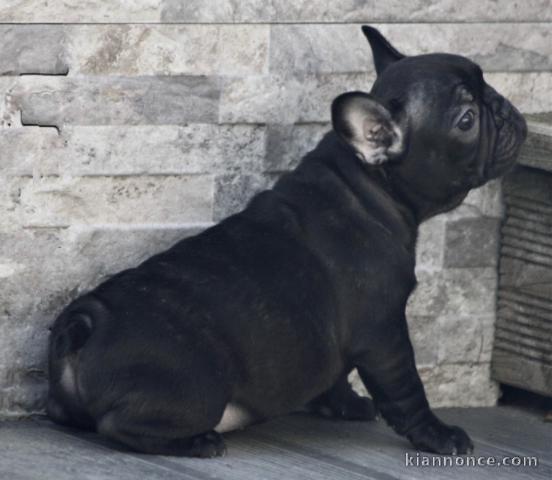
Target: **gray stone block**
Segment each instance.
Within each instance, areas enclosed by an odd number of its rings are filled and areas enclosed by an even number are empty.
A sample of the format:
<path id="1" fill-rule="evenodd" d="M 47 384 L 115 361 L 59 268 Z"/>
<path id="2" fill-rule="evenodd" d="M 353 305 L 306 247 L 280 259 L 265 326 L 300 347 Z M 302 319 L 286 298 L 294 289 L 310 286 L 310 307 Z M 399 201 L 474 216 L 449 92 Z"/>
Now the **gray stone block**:
<path id="1" fill-rule="evenodd" d="M 272 181 L 270 177 L 262 175 L 252 175 L 248 174 L 244 175 L 237 175 L 229 174 L 216 177 L 216 185 L 214 205 L 214 213 L 213 215 L 215 220 L 220 220 L 230 215 L 241 211 L 255 194 L 270 187 Z"/>
<path id="2" fill-rule="evenodd" d="M 232 123 L 267 123 L 284 124 L 318 122 L 330 122 L 330 108 L 332 100 L 341 93 L 351 90 L 369 90 L 374 80 L 373 76 L 363 73 L 358 74 L 334 74 L 308 75 L 293 77 L 289 77 L 274 75 L 227 79 L 224 83 L 221 99 L 220 114 L 220 121 Z"/>
<path id="3" fill-rule="evenodd" d="M 59 154 L 61 159 L 58 163 L 60 172 L 76 175 L 172 174 L 256 171 L 261 169 L 265 146 L 265 128 L 261 126 L 238 125 L 192 124 L 182 126 L 129 126 L 68 127 L 62 131 L 63 144 Z"/>
<path id="4" fill-rule="evenodd" d="M 10 128 L 0 129 L 0 152 L 2 152 L 0 159 L 0 171 L 2 176 L 17 176 L 32 175 L 38 172 L 38 168 L 42 172 L 53 172 L 50 165 L 57 160 L 58 153 L 56 151 L 57 144 L 59 143 L 59 136 L 57 130 L 53 128 L 27 127 L 15 128 Z"/>
<path id="5" fill-rule="evenodd" d="M 0 18 L 2 22 L 11 23 L 83 23 L 158 22 L 160 18 L 159 0 L 126 0 L 122 2 L 114 2 L 110 0 L 65 0 L 61 2 L 52 2 L 44 3 L 44 0 L 26 0 L 20 1 L 1 2 L 0 7 Z"/>
<path id="6" fill-rule="evenodd" d="M 10 233 L 0 233 L 1 244 L 0 253 L 3 288 L 0 292 L 2 309 L 0 313 L 12 323 L 23 325 L 29 330 L 46 325 L 49 317 L 57 313 L 62 306 L 77 295 L 91 288 L 111 274 L 136 265 L 146 258 L 167 248 L 179 239 L 196 233 L 210 224 L 171 227 L 167 225 L 98 227 L 94 226 L 73 226 L 69 228 L 55 228 L 25 229 Z"/>
<path id="7" fill-rule="evenodd" d="M 453 315 L 462 316 L 492 314 L 495 310 L 495 298 L 497 275 L 495 268 L 464 268 L 462 269 L 446 269 L 434 272 L 422 271 L 417 271 L 418 286 L 410 298 L 407 307 L 407 315 L 419 315 L 430 316 Z"/>
<path id="8" fill-rule="evenodd" d="M 417 271 L 423 271 L 427 270 L 431 271 L 440 270 L 443 266 L 443 260 L 445 248 L 445 231 L 446 219 L 442 216 L 437 216 L 428 220 L 420 225 L 416 247 L 416 265 Z"/>
<path id="9" fill-rule="evenodd" d="M 439 330 L 439 326 L 435 317 L 431 316 L 411 315 L 407 317 L 410 338 L 414 348 L 417 366 L 435 365 L 437 361 L 439 346 L 441 338 Z"/>
<path id="10" fill-rule="evenodd" d="M 80 277 L 79 290 L 84 291 L 94 287 L 98 283 L 109 276 L 122 270 L 137 265 L 151 256 L 165 250 L 181 239 L 194 235 L 211 225 L 211 222 L 177 226 L 163 225 L 150 225 L 143 227 L 125 227 L 118 225 L 110 228 L 104 227 L 73 227 L 69 229 L 66 240 L 70 246 L 72 256 L 79 259 L 82 263 L 77 273 Z"/>
<path id="11" fill-rule="evenodd" d="M 0 51 L 0 75 L 36 74 L 65 75 L 68 71 L 68 63 L 65 57 L 65 33 L 63 27 L 51 25 L 0 25 L 0 38 L 2 38 L 2 47 Z"/>
<path id="12" fill-rule="evenodd" d="M 0 291 L 0 298 L 3 314 L 13 332 L 3 329 L 12 342 L 8 350 L 13 355 L 15 346 L 29 355 L 27 365 L 37 361 L 36 357 L 32 357 L 34 350 L 25 351 L 18 328 L 25 326 L 21 334 L 25 338 L 33 332 L 45 329 L 51 315 L 55 313 L 61 302 L 75 294 L 74 290 L 78 283 L 75 271 L 79 262 L 70 254 L 71 246 L 67 241 L 67 231 L 62 229 L 22 229 L 10 233 L 0 232 L 1 245 L 0 255 L 4 272 L 2 280 L 3 287 Z"/>
<path id="13" fill-rule="evenodd" d="M 442 364 L 459 363 L 471 363 L 478 364 L 490 362 L 494 331 L 495 314 L 489 314 L 487 315 L 473 315 L 464 317 L 455 315 L 446 315 L 438 318 L 437 320 L 439 335 L 439 341 L 437 347 L 438 363 Z"/>
<path id="14" fill-rule="evenodd" d="M 300 82 L 292 79 L 288 80 L 272 76 L 256 76 L 242 78 L 228 79 L 224 82 L 221 97 L 220 113 L 219 122 L 224 123 L 237 123 L 241 122 L 248 123 L 293 123 L 299 114 L 298 107 L 302 92 Z"/>
<path id="15" fill-rule="evenodd" d="M 332 23 L 351 22 L 441 22 L 522 21 L 543 21 L 552 19 L 548 0 L 532 0 L 522 3 L 500 0 L 489 2 L 482 2 L 475 0 L 468 0 L 460 4 L 453 0 L 448 0 L 405 2 L 395 1 L 391 2 L 346 0 L 339 2 L 329 2 L 325 0 L 269 0 L 262 2 L 255 0 L 189 0 L 185 2 L 178 0 L 163 0 L 161 16 L 162 22 L 226 22 L 309 23 L 328 22 Z"/>
<path id="16" fill-rule="evenodd" d="M 319 142 L 327 131 L 331 130 L 331 124 L 322 124 L 269 125 L 267 129 L 266 149 L 265 170 L 269 172 L 281 172 L 290 170 L 296 167 L 304 155 L 313 149 Z"/>
<path id="17" fill-rule="evenodd" d="M 211 176 L 139 176 L 135 177 L 102 177 L 56 178 L 46 177 L 34 180 L 30 179 L 24 183 L 21 190 L 19 212 L 23 223 L 28 226 L 68 226 L 76 224 L 179 224 L 210 221 L 212 217 L 213 181 Z"/>
<path id="18" fill-rule="evenodd" d="M 446 245 L 444 259 L 444 266 L 451 268 L 496 267 L 498 259 L 499 229 L 500 222 L 499 219 L 490 217 L 472 218 L 462 219 L 455 221 L 449 221 L 446 226 Z"/>
<path id="19" fill-rule="evenodd" d="M 6 129 L 0 132 L 0 151 L 4 152 L 0 160 L 0 167 L 4 175 L 60 175 L 65 176 L 102 175 L 194 174 L 220 172 L 261 171 L 265 149 L 265 127 L 254 125 L 224 125 L 191 123 L 183 126 L 65 126 L 59 135 L 55 128 L 26 127 Z"/>
<path id="20" fill-rule="evenodd" d="M 25 73 L 66 74 L 70 67 L 72 75 L 111 75 L 134 76 L 157 75 L 249 75 L 266 73 L 268 62 L 269 27 L 264 25 L 50 25 L 0 25 L 0 32 L 5 40 L 0 57 L 0 75 L 9 75 Z"/>
<path id="21" fill-rule="evenodd" d="M 0 176 L 0 231 L 12 231 L 21 228 L 21 221 L 22 221 L 20 213 L 21 203 L 21 194 L 22 188 L 27 180 L 20 178 L 13 178 Z"/>
<path id="22" fill-rule="evenodd" d="M 44 367 L 41 368 L 29 367 L 16 372 L 16 375 L 10 375 L 9 382 L 10 387 L 6 388 L 0 388 L 0 417 L 25 417 L 32 414 L 43 414 L 45 409 L 48 387 L 46 379 L 43 373 Z"/>
<path id="23" fill-rule="evenodd" d="M 22 111 L 21 118 L 23 124 L 47 126 L 126 124 L 130 125 L 143 124 L 184 124 L 190 122 L 217 122 L 220 91 L 216 79 L 201 76 L 149 77 L 97 77 L 92 76 L 79 78 L 59 77 L 23 77 L 14 93 L 14 101 Z"/>
<path id="24" fill-rule="evenodd" d="M 67 51 L 73 75 L 123 75 L 129 76 L 158 75 L 250 75 L 266 73 L 268 61 L 269 26 L 265 25 L 92 25 L 74 25 L 66 27 L 68 39 Z"/>
<path id="25" fill-rule="evenodd" d="M 373 71 L 370 48 L 368 43 L 359 26 L 346 24 L 344 25 L 272 25 L 270 40 L 270 72 L 278 74 L 317 73 L 339 73 Z"/>
<path id="26" fill-rule="evenodd" d="M 475 208 L 478 214 L 489 217 L 501 218 L 503 215 L 502 188 L 502 179 L 495 179 L 476 189 L 471 190 L 463 203 L 464 206 L 472 207 Z"/>
<path id="27" fill-rule="evenodd" d="M 1 233 L 2 245 L 1 251 L 3 264 L 12 266 L 11 272 L 4 272 L 5 287 L 2 291 L 2 312 L 11 324 L 23 326 L 31 332 L 34 327 L 43 328 L 51 319 L 69 300 L 92 287 L 110 275 L 135 265 L 146 258 L 165 249 L 179 239 L 199 231 L 202 227 L 186 227 L 168 228 L 164 226 L 152 227 L 84 227 L 27 229 L 9 234 Z"/>
<path id="28" fill-rule="evenodd" d="M 270 14 L 273 7 L 271 1 L 259 3 L 253 0 L 238 1 L 230 0 L 209 0 L 206 2 L 199 0 L 194 0 L 183 2 L 175 0 L 162 0 L 161 5 L 161 21 L 164 23 L 225 23 L 229 22 L 244 23 L 265 22 L 269 23 L 274 20 L 274 14 Z"/>
<path id="29" fill-rule="evenodd" d="M 452 364 L 420 368 L 419 372 L 425 387 L 430 404 L 433 408 L 442 407 L 462 406 L 467 407 L 471 406 L 475 407 L 494 406 L 498 398 L 498 384 L 490 379 L 490 363 L 474 364 L 469 364 Z"/>
<path id="30" fill-rule="evenodd" d="M 0 76 L 0 128 L 7 128 L 20 126 L 20 111 L 19 107 L 15 101 L 13 94 L 13 92 L 18 86 L 20 81 L 19 77 L 4 77 Z"/>
<path id="31" fill-rule="evenodd" d="M 485 72 L 494 71 L 549 71 L 552 67 L 552 45 L 548 38 L 549 28 L 545 25 L 534 24 L 528 25 L 521 24 L 512 29 L 510 25 L 492 24 L 465 24 L 374 24 L 388 38 L 398 50 L 407 55 L 415 55 L 440 51 L 464 55 L 480 64 Z M 373 67 L 369 45 L 359 26 L 350 24 L 334 25 L 302 25 L 272 25 L 271 33 L 270 70 L 275 73 L 320 73 L 373 71 Z"/>

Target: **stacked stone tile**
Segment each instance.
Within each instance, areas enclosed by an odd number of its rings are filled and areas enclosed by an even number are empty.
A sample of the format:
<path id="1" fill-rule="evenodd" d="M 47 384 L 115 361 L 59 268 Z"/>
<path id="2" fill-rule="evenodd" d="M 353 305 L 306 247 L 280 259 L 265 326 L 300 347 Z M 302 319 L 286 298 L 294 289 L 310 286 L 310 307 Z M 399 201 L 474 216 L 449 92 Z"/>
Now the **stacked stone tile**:
<path id="1" fill-rule="evenodd" d="M 347 90 L 369 89 L 374 77 L 369 50 L 358 25 L 373 22 L 406 54 L 446 50 L 468 55 L 482 64 L 489 81 L 527 113 L 552 110 L 552 44 L 549 33 L 552 11 L 549 1 L 493 2 L 439 0 L 431 2 L 200 0 L 63 1 L 19 0 L 0 4 L 0 308 L 0 417 L 42 411 L 45 397 L 45 355 L 49 325 L 65 303 L 116 271 L 130 266 L 241 208 L 253 193 L 268 186 L 278 174 L 291 168 L 327 131 L 331 98 Z M 409 304 L 410 324 L 419 366 L 433 405 L 487 405 L 495 403 L 498 390 L 488 377 L 495 311 L 497 230 L 501 213 L 500 184 L 494 182 L 472 193 L 458 210 L 432 219 L 421 228 L 418 252 L 419 288 Z"/>

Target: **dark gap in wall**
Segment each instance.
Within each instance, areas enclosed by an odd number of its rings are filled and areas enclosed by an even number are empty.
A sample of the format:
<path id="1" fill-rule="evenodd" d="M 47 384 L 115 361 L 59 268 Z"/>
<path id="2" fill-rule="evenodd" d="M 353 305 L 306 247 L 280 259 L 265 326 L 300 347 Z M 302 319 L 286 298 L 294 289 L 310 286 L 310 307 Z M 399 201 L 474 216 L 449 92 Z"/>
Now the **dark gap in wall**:
<path id="1" fill-rule="evenodd" d="M 65 66 L 65 69 L 61 71 L 57 72 L 50 72 L 46 73 L 40 72 L 21 72 L 17 75 L 20 76 L 68 76 L 69 72 L 69 68 Z"/>
<path id="2" fill-rule="evenodd" d="M 39 230 L 41 231 L 50 230 L 54 231 L 67 230 L 71 227 L 67 225 L 52 225 L 54 226 L 48 225 L 23 225 L 21 228 L 24 230 Z"/>
<path id="3" fill-rule="evenodd" d="M 34 123 L 28 122 L 23 121 L 23 119 L 21 119 L 21 125 L 24 127 L 34 127 L 47 128 L 51 128 L 55 129 L 58 135 L 61 135 L 61 130 L 59 126 L 55 125 Z"/>
<path id="4" fill-rule="evenodd" d="M 552 398 L 526 390 L 519 388 L 503 384 L 501 384 L 502 395 L 499 399 L 498 404 L 504 406 L 510 406 L 530 411 L 543 416 L 544 421 L 548 422 L 552 422 Z"/>

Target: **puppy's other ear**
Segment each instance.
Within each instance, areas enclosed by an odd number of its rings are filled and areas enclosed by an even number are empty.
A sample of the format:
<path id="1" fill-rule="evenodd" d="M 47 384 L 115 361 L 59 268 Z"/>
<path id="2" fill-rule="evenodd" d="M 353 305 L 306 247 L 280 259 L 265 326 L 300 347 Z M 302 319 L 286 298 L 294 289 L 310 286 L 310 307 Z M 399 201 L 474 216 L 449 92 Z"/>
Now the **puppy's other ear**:
<path id="1" fill-rule="evenodd" d="M 372 50 L 374 63 L 377 75 L 379 75 L 391 64 L 405 57 L 406 56 L 397 51 L 377 29 L 369 26 L 363 26 L 362 30 L 369 42 Z"/>
<path id="2" fill-rule="evenodd" d="M 332 122 L 335 132 L 356 151 L 357 155 L 365 162 L 372 165 L 379 165 L 390 158 L 398 156 L 404 150 L 403 141 L 404 135 L 400 128 L 393 120 L 389 111 L 369 94 L 362 92 L 348 92 L 337 97 L 332 104 Z"/>

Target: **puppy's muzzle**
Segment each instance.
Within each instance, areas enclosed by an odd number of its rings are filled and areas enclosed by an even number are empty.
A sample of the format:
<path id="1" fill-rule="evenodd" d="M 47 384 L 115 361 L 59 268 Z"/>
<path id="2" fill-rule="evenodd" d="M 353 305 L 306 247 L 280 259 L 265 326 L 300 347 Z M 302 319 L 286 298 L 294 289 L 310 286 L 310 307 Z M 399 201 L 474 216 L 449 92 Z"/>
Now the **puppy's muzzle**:
<path id="1" fill-rule="evenodd" d="M 527 136 L 527 125 L 525 119 L 517 109 L 506 99 L 488 85 L 485 86 L 483 103 L 484 103 L 491 115 L 494 132 L 490 135 L 492 138 L 492 152 L 485 167 L 485 176 L 487 179 L 496 177 L 501 175 L 511 168 L 516 160 L 520 149 Z"/>

